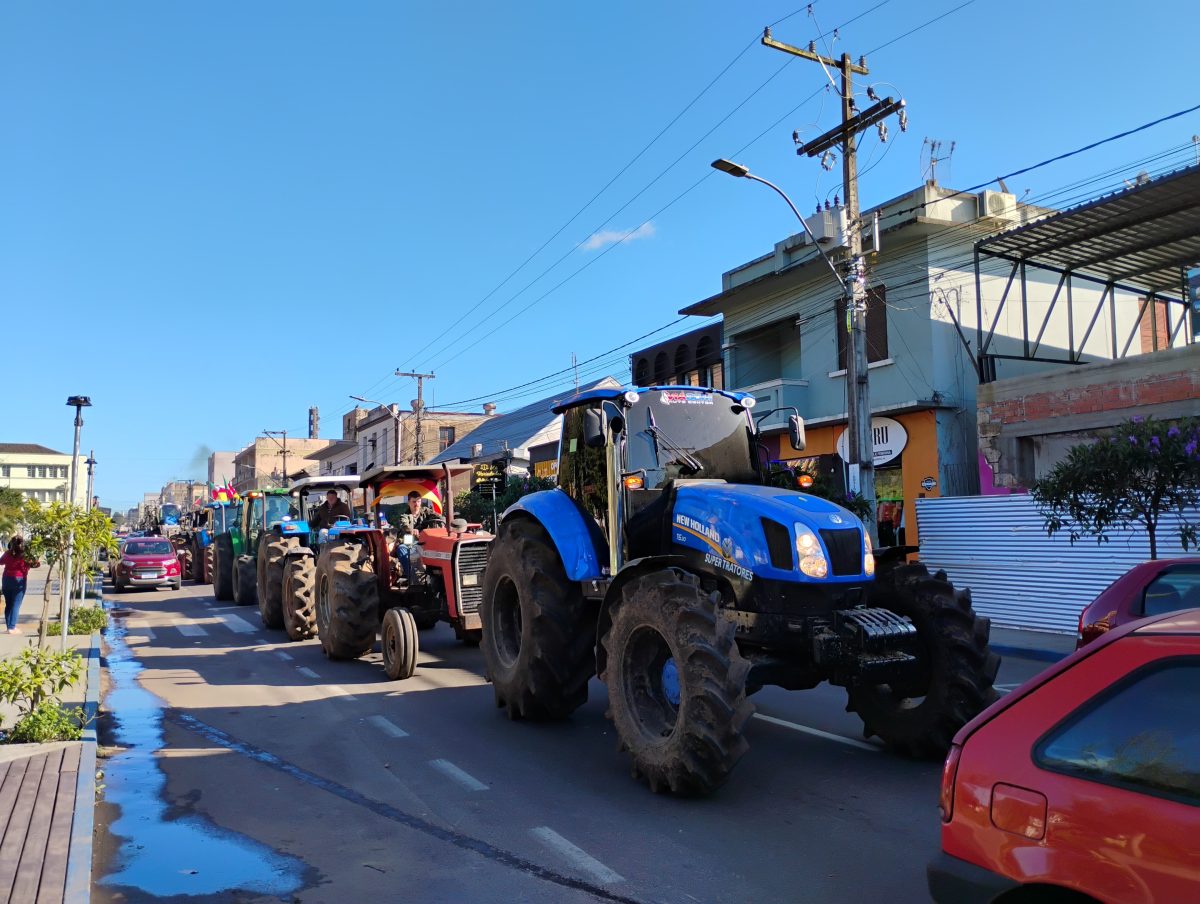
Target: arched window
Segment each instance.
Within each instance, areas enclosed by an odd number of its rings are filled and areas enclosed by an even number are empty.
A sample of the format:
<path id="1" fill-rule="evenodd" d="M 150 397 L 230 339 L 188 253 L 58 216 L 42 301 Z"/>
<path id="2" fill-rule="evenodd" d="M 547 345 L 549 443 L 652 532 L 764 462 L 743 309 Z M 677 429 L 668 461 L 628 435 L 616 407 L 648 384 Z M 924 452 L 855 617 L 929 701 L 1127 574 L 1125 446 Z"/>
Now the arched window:
<path id="1" fill-rule="evenodd" d="M 670 378 L 669 361 L 666 353 L 661 351 L 655 356 L 654 373 L 655 383 L 661 385 L 669 383 Z"/>
<path id="2" fill-rule="evenodd" d="M 645 357 L 637 359 L 634 372 L 634 381 L 636 386 L 645 386 L 649 385 L 649 362 Z"/>
<path id="3" fill-rule="evenodd" d="M 675 348 L 674 359 L 674 378 L 676 382 L 686 382 L 684 376 L 690 368 L 690 364 L 691 350 L 687 344 L 682 343 Z"/>
<path id="4" fill-rule="evenodd" d="M 696 356 L 696 366 L 702 369 L 707 367 L 714 363 L 718 358 L 716 351 L 716 346 L 711 336 L 702 336 L 697 343 Z"/>

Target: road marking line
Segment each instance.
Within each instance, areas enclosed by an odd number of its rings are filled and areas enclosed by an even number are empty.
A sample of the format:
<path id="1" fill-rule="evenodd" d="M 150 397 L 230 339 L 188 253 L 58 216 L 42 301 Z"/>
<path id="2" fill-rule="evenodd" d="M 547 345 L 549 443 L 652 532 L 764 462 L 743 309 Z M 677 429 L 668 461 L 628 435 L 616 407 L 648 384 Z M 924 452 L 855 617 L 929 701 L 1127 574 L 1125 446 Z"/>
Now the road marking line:
<path id="1" fill-rule="evenodd" d="M 257 629 L 247 621 L 236 615 L 231 614 L 219 613 L 217 617 L 225 627 L 237 633 L 245 634 L 254 632 Z"/>
<path id="2" fill-rule="evenodd" d="M 622 876 L 588 854 L 549 827 L 543 826 L 530 830 L 532 835 L 565 858 L 576 868 L 600 884 L 612 884 L 625 881 Z"/>
<path id="3" fill-rule="evenodd" d="M 310 668 L 301 666 L 302 667 L 297 667 L 297 671 L 306 676 L 316 679 L 320 679 L 321 676 Z"/>
<path id="4" fill-rule="evenodd" d="M 801 725 L 760 713 L 755 713 L 754 717 L 776 725 L 821 738 L 834 741 L 872 752 L 880 752 L 881 748 L 869 743 L 840 735 Z"/>
<path id="5" fill-rule="evenodd" d="M 488 790 L 488 786 L 479 781 L 469 774 L 446 759 L 437 759 L 429 762 L 431 766 L 469 790 L 474 791 L 483 791 Z"/>
<path id="6" fill-rule="evenodd" d="M 173 625 L 185 636 L 207 636 L 208 632 L 202 627 L 198 625 L 182 623 L 182 624 Z"/>
<path id="7" fill-rule="evenodd" d="M 357 702 L 358 698 L 356 696 L 340 686 L 333 685 L 335 686 L 328 686 L 328 689 L 332 692 L 340 696 L 344 699 L 350 702 Z"/>
<path id="8" fill-rule="evenodd" d="M 279 658 L 283 660 L 288 661 L 293 660 L 294 657 L 287 653 L 283 651 L 274 651 L 274 654 Z"/>
<path id="9" fill-rule="evenodd" d="M 401 738 L 408 737 L 408 733 L 401 729 L 395 725 L 382 715 L 374 715 L 367 718 L 367 721 L 373 725 L 385 734 L 393 738 Z"/>

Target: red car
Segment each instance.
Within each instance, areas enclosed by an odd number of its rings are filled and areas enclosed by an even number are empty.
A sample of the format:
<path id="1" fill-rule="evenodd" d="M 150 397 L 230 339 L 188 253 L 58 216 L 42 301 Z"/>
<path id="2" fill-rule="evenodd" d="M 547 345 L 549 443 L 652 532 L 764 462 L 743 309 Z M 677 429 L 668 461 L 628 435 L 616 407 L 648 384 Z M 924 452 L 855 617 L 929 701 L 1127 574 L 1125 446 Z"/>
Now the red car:
<path id="1" fill-rule="evenodd" d="M 937 902 L 1122 902 L 1200 902 L 1200 609 L 1149 617 L 1114 629 L 1032 679 L 984 711 L 957 733 L 945 763 L 941 794 L 942 852 L 928 867 L 929 889 Z"/>
<path id="2" fill-rule="evenodd" d="M 1082 647 L 1112 628 L 1143 617 L 1200 607 L 1200 557 L 1153 560 L 1136 565 L 1106 589 L 1081 612 L 1076 647 Z"/>
<path id="3" fill-rule="evenodd" d="M 121 545 L 119 555 L 112 569 L 112 578 L 115 589 L 119 592 L 131 587 L 160 587 L 165 585 L 177 590 L 181 587 L 182 571 L 176 551 L 169 539 L 154 537 L 140 537 L 126 539 Z"/>

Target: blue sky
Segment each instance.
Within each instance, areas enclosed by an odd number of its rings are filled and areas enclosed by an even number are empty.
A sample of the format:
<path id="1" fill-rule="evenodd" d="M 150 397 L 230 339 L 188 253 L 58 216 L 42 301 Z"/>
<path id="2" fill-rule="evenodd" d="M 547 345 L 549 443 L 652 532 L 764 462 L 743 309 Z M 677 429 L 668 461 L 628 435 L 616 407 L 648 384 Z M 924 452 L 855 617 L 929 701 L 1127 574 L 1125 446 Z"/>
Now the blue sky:
<path id="1" fill-rule="evenodd" d="M 170 478 L 202 477 L 206 450 L 239 448 L 265 428 L 304 432 L 308 405 L 321 406 L 324 436 L 332 436 L 353 392 L 407 405 L 415 386 L 389 376 L 395 368 L 437 370 L 428 390 L 436 405 L 493 394 L 508 411 L 537 397 L 499 391 L 562 369 L 673 321 L 679 308 L 719 290 L 721 272 L 765 252 L 796 226 L 786 208 L 762 188 L 709 172 L 712 158 L 732 155 L 785 186 L 805 212 L 836 189 L 838 176 L 793 153 L 792 129 L 811 137 L 834 124 L 838 109 L 819 68 L 753 44 L 763 25 L 780 19 L 775 37 L 798 45 L 866 11 L 841 31 L 833 52 L 867 53 L 962 2 L 817 1 L 811 17 L 797 2 L 659 4 L 632 1 L 595 4 L 12 2 L 0 7 L 0 294 L 5 382 L 0 441 L 35 442 L 70 451 L 69 394 L 90 394 L 83 446 L 95 448 L 101 503 L 125 509 Z M 969 186 L 1196 103 L 1194 59 L 1178 29 L 1195 21 L 1185 0 L 1154 3 L 1135 19 L 1126 3 L 977 0 L 870 56 L 867 82 L 908 99 L 911 129 L 883 145 L 863 143 L 863 206 L 879 203 L 920 184 L 923 137 L 957 142 L 942 184 Z M 1181 164 L 1200 118 L 1194 114 L 1014 180 L 1011 190 L 1038 194 L 1120 166 L 1175 148 Z M 735 58 L 728 71 L 587 209 L 498 291 L 492 291 L 560 228 Z M 585 369 L 627 377 L 624 361 L 614 354 Z M 571 379 L 566 375 L 533 388 L 546 396 Z M 647 343 L 704 322 L 695 319 L 654 335 Z"/>

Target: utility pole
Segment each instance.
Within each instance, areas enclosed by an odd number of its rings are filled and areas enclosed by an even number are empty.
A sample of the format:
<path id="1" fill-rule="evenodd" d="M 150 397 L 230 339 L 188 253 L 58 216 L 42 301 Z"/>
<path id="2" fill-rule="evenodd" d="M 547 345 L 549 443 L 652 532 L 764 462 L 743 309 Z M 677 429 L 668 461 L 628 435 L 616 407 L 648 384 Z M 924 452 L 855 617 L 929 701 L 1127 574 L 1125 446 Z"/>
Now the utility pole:
<path id="1" fill-rule="evenodd" d="M 281 452 L 282 462 L 282 484 L 285 488 L 289 485 L 288 481 L 287 460 L 288 453 L 286 443 L 288 430 L 273 431 L 264 429 L 263 434 L 271 438 L 279 444 L 279 440 L 275 440 L 275 436 L 282 436 Z"/>
<path id="2" fill-rule="evenodd" d="M 425 379 L 433 379 L 436 375 L 432 373 L 401 372 L 397 369 L 395 376 L 403 378 L 414 378 L 417 382 L 417 398 L 415 403 L 414 454 L 414 464 L 423 464 L 422 418 L 424 405 L 423 400 L 423 383 Z"/>
<path id="3" fill-rule="evenodd" d="M 798 153 L 812 157 L 838 146 L 842 153 L 848 260 L 844 277 L 844 293 L 848 336 L 846 360 L 849 476 L 850 489 L 859 491 L 872 511 L 866 526 L 877 546 L 876 501 L 866 339 L 867 299 L 859 205 L 856 142 L 858 134 L 894 113 L 901 112 L 901 130 L 906 129 L 905 102 L 887 97 L 861 113 L 856 108 L 853 91 L 853 75 L 869 73 L 864 56 L 855 64 L 845 52 L 838 61 L 819 55 L 813 43 L 805 50 L 774 40 L 768 27 L 764 32 L 761 44 L 841 72 L 842 123 L 832 130 L 796 148 Z"/>

